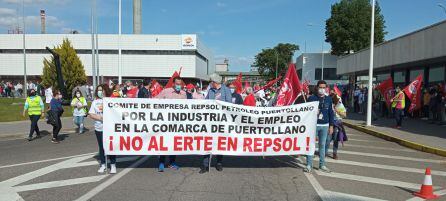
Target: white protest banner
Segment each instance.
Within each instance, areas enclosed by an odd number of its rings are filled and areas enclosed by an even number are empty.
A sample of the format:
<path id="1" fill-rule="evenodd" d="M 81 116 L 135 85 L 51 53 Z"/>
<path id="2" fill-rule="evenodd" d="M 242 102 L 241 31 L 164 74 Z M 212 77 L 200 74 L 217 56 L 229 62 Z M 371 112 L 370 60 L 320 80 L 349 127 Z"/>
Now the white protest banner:
<path id="1" fill-rule="evenodd" d="M 103 134 L 104 150 L 107 155 L 203 155 L 207 154 L 251 156 L 284 155 L 293 155 L 298 154 L 313 155 L 315 150 L 315 135 L 318 103 L 314 102 L 284 107 L 247 107 L 214 100 L 184 100 L 113 98 L 104 98 L 103 125 Z"/>

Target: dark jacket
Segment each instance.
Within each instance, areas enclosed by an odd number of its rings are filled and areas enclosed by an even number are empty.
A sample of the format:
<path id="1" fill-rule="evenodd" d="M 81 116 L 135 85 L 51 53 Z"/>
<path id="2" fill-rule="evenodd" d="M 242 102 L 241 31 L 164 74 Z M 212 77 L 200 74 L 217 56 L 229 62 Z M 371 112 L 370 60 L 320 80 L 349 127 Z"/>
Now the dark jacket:
<path id="1" fill-rule="evenodd" d="M 151 98 L 151 94 L 149 90 L 144 87 L 141 87 L 138 92 L 138 98 Z"/>
<path id="2" fill-rule="evenodd" d="M 232 93 L 233 103 L 234 104 L 242 105 L 243 103 L 243 99 L 241 95 L 237 93 Z"/>
<path id="3" fill-rule="evenodd" d="M 318 105 L 319 110 L 317 124 L 329 124 L 331 127 L 334 123 L 334 119 L 333 104 L 332 98 L 330 96 L 326 96 L 320 97 L 316 95 L 313 95 L 309 97 L 308 102 L 319 102 L 319 107 Z M 319 115 L 322 115 L 322 119 L 319 118 Z"/>

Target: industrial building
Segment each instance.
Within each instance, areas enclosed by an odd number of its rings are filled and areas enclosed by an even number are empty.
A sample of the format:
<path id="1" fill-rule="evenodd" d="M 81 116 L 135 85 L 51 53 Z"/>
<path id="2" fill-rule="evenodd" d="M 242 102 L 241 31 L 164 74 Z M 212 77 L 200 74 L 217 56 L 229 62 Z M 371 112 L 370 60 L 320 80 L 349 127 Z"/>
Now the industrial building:
<path id="1" fill-rule="evenodd" d="M 348 83 L 348 78 L 344 76 L 337 76 L 337 61 L 338 57 L 329 53 L 302 53 L 296 60 L 296 69 L 298 72 L 298 76 L 304 81 L 308 81 L 312 85 L 316 85 L 318 81 L 322 79 L 327 81 L 326 82 L 331 85 L 335 84 L 342 85 Z"/>
<path id="2" fill-rule="evenodd" d="M 213 55 L 210 49 L 203 44 L 195 34 L 172 35 L 158 35 L 132 34 L 130 35 L 122 35 L 120 44 L 122 51 L 122 77 L 125 79 L 134 79 L 150 77 L 153 78 L 169 78 L 175 70 L 179 70 L 182 66 L 181 76 L 187 78 L 194 78 L 202 80 L 207 80 L 209 74 L 215 73 L 215 64 Z M 43 59 L 51 57 L 45 47 L 52 47 L 62 44 L 63 39 L 67 38 L 72 44 L 84 66 L 87 76 L 92 76 L 92 42 L 90 34 L 26 34 L 26 69 L 29 79 L 37 78 L 42 74 L 43 64 Z M 23 79 L 24 70 L 22 34 L 0 34 L 0 75 L 0 79 L 8 79 L 19 80 Z M 99 76 L 112 79 L 117 79 L 118 75 L 118 35 L 114 34 L 98 34 L 99 63 Z"/>
<path id="3" fill-rule="evenodd" d="M 406 85 L 418 75 L 423 74 L 424 78 L 424 87 L 437 83 L 446 81 L 446 20 L 432 25 L 393 39 L 384 42 L 375 46 L 374 51 L 374 80 L 379 82 L 392 77 L 395 84 L 402 86 Z M 356 52 L 339 58 L 337 64 L 338 75 L 349 75 L 351 84 L 358 84 L 364 77 L 368 80 L 368 75 L 370 51 L 368 48 Z"/>

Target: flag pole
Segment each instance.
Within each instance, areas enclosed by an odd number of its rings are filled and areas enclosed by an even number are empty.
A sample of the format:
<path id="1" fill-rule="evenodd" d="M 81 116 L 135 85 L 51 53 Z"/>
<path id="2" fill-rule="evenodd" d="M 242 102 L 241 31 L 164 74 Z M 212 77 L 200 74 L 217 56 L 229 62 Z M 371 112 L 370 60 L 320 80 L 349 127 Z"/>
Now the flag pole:
<path id="1" fill-rule="evenodd" d="M 375 11 L 375 0 L 372 0 L 372 6 L 371 25 L 370 45 L 370 53 L 369 72 L 368 94 L 367 107 L 367 113 L 366 126 L 371 126 L 372 114 L 372 93 L 373 73 L 373 68 L 374 48 L 374 37 Z"/>

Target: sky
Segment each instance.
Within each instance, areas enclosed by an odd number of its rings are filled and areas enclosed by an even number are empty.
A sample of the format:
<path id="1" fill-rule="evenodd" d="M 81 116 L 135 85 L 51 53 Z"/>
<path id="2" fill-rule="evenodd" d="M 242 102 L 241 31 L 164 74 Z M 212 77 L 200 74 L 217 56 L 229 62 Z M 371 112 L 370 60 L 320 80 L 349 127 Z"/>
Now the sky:
<path id="1" fill-rule="evenodd" d="M 248 71 L 256 54 L 265 48 L 272 47 L 279 43 L 291 43 L 299 45 L 300 50 L 296 52 L 295 57 L 305 52 L 321 52 L 324 45 L 324 52 L 329 51 L 331 45 L 323 42 L 325 33 L 325 20 L 329 18 L 331 5 L 340 0 L 187 0 L 142 0 L 142 34 L 198 34 L 198 39 L 212 50 L 217 63 L 221 63 L 225 58 L 229 59 L 230 71 Z M 22 22 L 22 1 L 26 2 L 24 11 L 27 33 L 40 33 L 40 9 L 45 9 L 47 17 L 47 33 L 67 33 L 71 30 L 76 30 L 82 33 L 90 33 L 92 0 L 0 0 L 0 33 L 6 33 Z M 388 40 L 446 19 L 446 13 L 438 4 L 446 5 L 446 0 L 379 0 L 386 23 L 388 33 L 384 39 Z M 111 34 L 118 33 L 118 0 L 97 0 L 98 20 L 98 27 L 99 33 Z M 132 0 L 122 0 L 122 33 L 127 34 L 132 34 Z"/>

